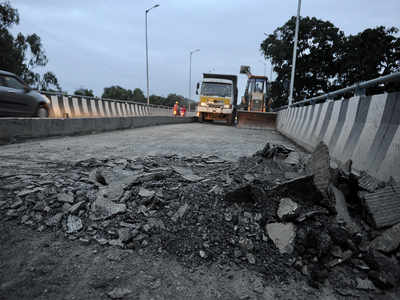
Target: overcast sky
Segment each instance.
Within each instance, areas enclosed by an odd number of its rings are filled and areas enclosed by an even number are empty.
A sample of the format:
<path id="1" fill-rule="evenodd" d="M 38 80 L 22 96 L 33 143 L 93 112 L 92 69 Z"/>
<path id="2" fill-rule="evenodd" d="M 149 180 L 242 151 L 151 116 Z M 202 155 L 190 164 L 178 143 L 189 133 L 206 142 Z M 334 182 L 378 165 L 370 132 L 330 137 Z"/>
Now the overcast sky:
<path id="1" fill-rule="evenodd" d="M 49 62 L 46 68 L 56 74 L 63 89 L 69 92 L 81 87 L 93 89 L 97 96 L 101 96 L 104 87 L 116 85 L 131 89 L 138 87 L 145 92 L 146 82 L 145 51 L 145 9 L 157 3 L 161 5 L 148 14 L 148 25 L 150 72 L 150 94 L 156 94 L 165 96 L 169 93 L 176 93 L 187 96 L 189 77 L 189 51 L 197 48 L 201 51 L 194 54 L 192 64 L 192 96 L 195 97 L 195 83 L 201 79 L 201 73 L 209 71 L 239 75 L 239 96 L 242 95 L 246 77 L 239 74 L 240 65 L 244 64 L 252 66 L 252 74 L 264 74 L 264 60 L 259 49 L 265 32 L 270 33 L 276 28 L 283 25 L 290 17 L 296 14 L 298 0 L 159 0 L 155 1 L 143 0 L 70 0 L 66 1 L 42 0 L 12 0 L 11 4 L 20 12 L 20 25 L 13 28 L 13 32 L 36 33 L 41 37 Z M 400 27 L 400 0 L 382 0 L 378 1 L 356 0 L 302 0 L 301 16 L 314 16 L 321 19 L 328 20 L 348 34 L 355 34 L 365 29 L 381 25 Z M 271 66 L 267 61 L 267 77 Z"/>

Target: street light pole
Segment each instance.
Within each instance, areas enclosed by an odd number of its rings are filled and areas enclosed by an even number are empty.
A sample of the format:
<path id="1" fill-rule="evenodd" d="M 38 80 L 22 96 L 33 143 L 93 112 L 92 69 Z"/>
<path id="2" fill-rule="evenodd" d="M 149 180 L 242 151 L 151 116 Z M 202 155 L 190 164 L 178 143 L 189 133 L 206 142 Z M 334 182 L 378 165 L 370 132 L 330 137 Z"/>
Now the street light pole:
<path id="1" fill-rule="evenodd" d="M 188 95 L 188 99 L 191 100 L 191 70 L 192 58 L 192 54 L 196 52 L 200 51 L 200 49 L 197 49 L 190 51 L 190 56 L 189 73 L 189 80 Z"/>
<path id="2" fill-rule="evenodd" d="M 293 99 L 294 79 L 295 75 L 296 60 L 297 52 L 298 35 L 299 27 L 299 23 L 301 4 L 301 0 L 298 0 L 297 16 L 296 21 L 295 35 L 294 42 L 293 54 L 292 63 L 291 79 L 290 86 L 289 103 L 289 107 L 292 105 Z"/>
<path id="3" fill-rule="evenodd" d="M 147 15 L 150 10 L 154 8 L 159 7 L 159 4 L 157 4 L 153 6 L 145 11 L 145 32 L 146 50 L 146 68 L 147 86 L 147 102 L 148 106 L 150 104 L 149 95 L 149 72 L 148 68 L 149 64 L 148 59 L 148 44 L 147 25 Z"/>

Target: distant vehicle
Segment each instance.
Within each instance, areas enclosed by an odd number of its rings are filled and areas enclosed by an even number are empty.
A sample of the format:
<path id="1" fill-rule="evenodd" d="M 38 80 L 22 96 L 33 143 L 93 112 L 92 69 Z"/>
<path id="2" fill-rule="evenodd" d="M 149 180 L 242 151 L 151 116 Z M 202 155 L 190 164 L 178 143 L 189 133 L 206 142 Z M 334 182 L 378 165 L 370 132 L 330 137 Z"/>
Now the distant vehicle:
<path id="1" fill-rule="evenodd" d="M 269 110 L 266 104 L 267 100 L 268 92 L 268 78 L 264 76 L 257 76 L 250 73 L 250 66 L 241 66 L 240 74 L 247 74 L 248 78 L 244 96 L 242 98 L 241 104 L 245 110 L 255 112 L 265 112 Z"/>
<path id="2" fill-rule="evenodd" d="M 44 118 L 49 117 L 49 111 L 50 101 L 38 92 L 33 90 L 27 85 L 16 75 L 12 73 L 0 70 L 0 117 L 37 117 Z"/>
<path id="3" fill-rule="evenodd" d="M 276 121 L 277 114 L 271 111 L 271 99 L 268 94 L 269 90 L 268 83 L 268 78 L 265 76 L 258 76 L 251 74 L 249 66 L 241 66 L 240 73 L 248 75 L 248 79 L 244 95 L 241 102 L 240 108 L 237 114 L 237 126 L 240 128 L 263 129 L 274 129 Z"/>
<path id="4" fill-rule="evenodd" d="M 215 74 L 204 73 L 200 93 L 200 101 L 198 105 L 197 112 L 200 121 L 226 120 L 227 124 L 232 125 L 234 121 L 236 112 L 238 88 L 237 87 L 237 75 Z M 196 94 L 199 94 L 200 85 L 198 82 L 197 87 Z"/>

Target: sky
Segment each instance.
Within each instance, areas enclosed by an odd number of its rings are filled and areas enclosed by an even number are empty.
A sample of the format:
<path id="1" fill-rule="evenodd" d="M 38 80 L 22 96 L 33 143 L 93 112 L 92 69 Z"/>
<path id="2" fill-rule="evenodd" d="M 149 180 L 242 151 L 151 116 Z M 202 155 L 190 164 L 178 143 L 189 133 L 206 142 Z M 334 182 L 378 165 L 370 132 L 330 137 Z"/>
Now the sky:
<path id="1" fill-rule="evenodd" d="M 20 24 L 12 28 L 13 33 L 21 32 L 25 34 L 37 33 L 41 38 L 49 63 L 41 72 L 49 70 L 55 73 L 64 91 L 71 93 L 78 88 L 93 89 L 96 96 L 101 96 L 104 88 L 117 84 L 128 89 L 141 88 L 146 94 L 145 17 L 145 10 L 156 4 L 161 5 L 148 13 L 148 26 L 150 93 L 165 96 L 172 92 L 188 97 L 189 91 L 189 54 L 191 50 L 201 49 L 192 55 L 192 79 L 191 92 L 192 96 L 196 101 L 195 88 L 196 82 L 201 81 L 202 73 L 210 72 L 239 75 L 239 95 L 243 94 L 247 76 L 239 74 L 240 65 L 250 65 L 253 74 L 263 75 L 266 67 L 266 74 L 270 77 L 270 63 L 265 60 L 260 51 L 260 45 L 265 37 L 264 33 L 272 33 L 274 29 L 281 26 L 297 12 L 297 0 L 104 0 L 66 0 L 62 1 L 46 0 L 11 0 L 11 5 L 20 12 Z M 330 21 L 347 34 L 355 34 L 365 29 L 382 25 L 389 27 L 400 27 L 400 0 L 369 1 L 365 0 L 302 0 L 301 15 L 308 16 Z"/>

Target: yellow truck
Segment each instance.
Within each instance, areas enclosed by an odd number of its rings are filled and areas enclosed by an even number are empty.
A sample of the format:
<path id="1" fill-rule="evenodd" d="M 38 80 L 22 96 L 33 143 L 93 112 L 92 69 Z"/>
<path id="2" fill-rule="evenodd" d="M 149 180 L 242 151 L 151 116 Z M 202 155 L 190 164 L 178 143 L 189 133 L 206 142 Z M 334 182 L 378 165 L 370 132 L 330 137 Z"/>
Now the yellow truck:
<path id="1" fill-rule="evenodd" d="M 200 122 L 219 120 L 224 120 L 229 125 L 233 125 L 236 115 L 238 90 L 237 85 L 237 76 L 235 75 L 204 73 L 200 89 L 200 83 L 197 84 L 196 94 L 200 96 L 200 100 L 197 109 L 197 114 Z"/>

